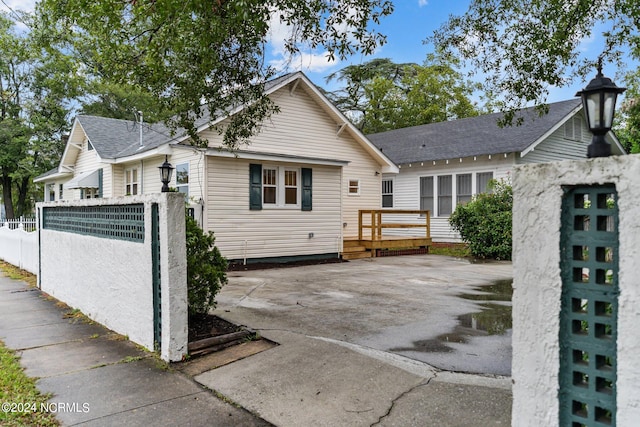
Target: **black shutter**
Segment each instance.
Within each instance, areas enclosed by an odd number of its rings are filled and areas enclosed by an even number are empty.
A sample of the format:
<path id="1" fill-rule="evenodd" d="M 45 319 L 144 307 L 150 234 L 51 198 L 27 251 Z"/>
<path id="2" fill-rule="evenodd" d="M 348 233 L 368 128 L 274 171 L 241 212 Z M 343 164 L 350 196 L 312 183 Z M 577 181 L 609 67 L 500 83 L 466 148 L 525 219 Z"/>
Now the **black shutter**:
<path id="1" fill-rule="evenodd" d="M 301 211 L 312 211 L 312 168 L 301 168 L 302 182 L 302 186 Z"/>
<path id="2" fill-rule="evenodd" d="M 98 193 L 97 197 L 100 198 L 104 197 L 103 196 L 103 170 L 102 168 L 98 170 Z"/>
<path id="3" fill-rule="evenodd" d="M 250 210 L 262 210 L 262 166 L 259 164 L 250 164 L 250 189 Z"/>

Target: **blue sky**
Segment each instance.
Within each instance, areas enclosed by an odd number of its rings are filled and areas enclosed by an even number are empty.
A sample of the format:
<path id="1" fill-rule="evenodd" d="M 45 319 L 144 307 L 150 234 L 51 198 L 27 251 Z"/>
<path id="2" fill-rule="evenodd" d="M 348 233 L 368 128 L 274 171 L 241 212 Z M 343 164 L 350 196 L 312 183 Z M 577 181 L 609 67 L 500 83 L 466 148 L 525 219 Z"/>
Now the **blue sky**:
<path id="1" fill-rule="evenodd" d="M 467 10 L 470 0 L 396 0 L 393 15 L 383 18 L 379 30 L 387 36 L 387 43 L 370 56 L 357 55 L 340 62 L 327 62 L 325 53 L 321 51 L 306 51 L 299 57 L 292 59 L 289 66 L 291 70 L 301 69 L 316 84 L 330 90 L 336 89 L 335 83 L 329 86 L 324 82 L 326 76 L 348 65 L 362 63 L 375 58 L 389 58 L 396 63 L 414 62 L 421 65 L 432 48 L 422 42 L 452 14 L 457 15 L 463 14 Z M 287 29 L 275 24 L 271 34 L 271 42 L 268 47 L 268 61 L 281 66 L 285 61 L 282 55 L 282 45 Z M 552 102 L 573 98 L 576 92 L 582 89 L 587 83 L 578 81 L 569 86 L 561 88 L 551 88 L 548 100 Z M 0 10 L 15 9 L 33 11 L 36 0 L 0 0 Z M 581 48 L 591 59 L 595 59 L 603 43 L 599 35 L 584 40 Z M 622 86 L 622 78 L 616 74 L 616 68 L 605 65 L 604 74 L 613 79 Z M 599 34 L 598 30 L 593 33 Z"/>

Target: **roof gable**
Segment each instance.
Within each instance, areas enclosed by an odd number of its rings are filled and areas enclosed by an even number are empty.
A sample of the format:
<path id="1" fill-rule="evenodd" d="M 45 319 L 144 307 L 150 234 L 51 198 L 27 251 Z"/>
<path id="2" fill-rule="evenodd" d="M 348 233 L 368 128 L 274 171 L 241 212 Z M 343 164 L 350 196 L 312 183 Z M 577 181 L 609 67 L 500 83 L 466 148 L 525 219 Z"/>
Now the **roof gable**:
<path id="1" fill-rule="evenodd" d="M 579 98 L 550 104 L 548 114 L 539 116 L 534 107 L 522 110 L 515 116 L 523 118 L 523 124 L 499 128 L 497 122 L 504 114 L 497 113 L 451 121 L 411 127 L 368 135 L 370 140 L 397 164 L 405 164 L 413 162 L 461 158 L 480 155 L 522 152 L 531 146 L 538 144 L 547 135 L 580 111 L 581 102 Z"/>

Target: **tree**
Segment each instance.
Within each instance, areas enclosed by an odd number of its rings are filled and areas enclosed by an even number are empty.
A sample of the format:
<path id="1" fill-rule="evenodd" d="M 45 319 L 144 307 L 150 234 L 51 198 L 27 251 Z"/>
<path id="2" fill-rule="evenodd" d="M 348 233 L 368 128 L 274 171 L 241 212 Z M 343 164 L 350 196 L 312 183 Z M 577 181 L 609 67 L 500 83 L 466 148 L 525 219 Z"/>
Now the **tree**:
<path id="1" fill-rule="evenodd" d="M 616 124 L 614 128 L 616 134 L 628 153 L 640 153 L 640 70 L 635 70 L 637 71 L 628 73 L 625 79 L 627 86 L 627 90 L 625 93 L 625 100 L 620 109 L 619 113 L 616 117 Z"/>
<path id="2" fill-rule="evenodd" d="M 61 135 L 68 123 L 68 116 L 70 99 L 78 94 L 77 85 L 78 79 L 74 61 L 63 55 L 45 53 L 37 47 L 30 32 L 16 32 L 15 23 L 4 14 L 0 14 L 0 98 L 0 182 L 7 218 L 24 215 L 31 210 L 32 177 L 51 168 L 59 158 L 62 152 Z M 17 15 L 24 23 L 31 24 L 30 18 L 27 14 Z"/>
<path id="3" fill-rule="evenodd" d="M 640 15 L 636 0 L 621 0 L 613 2 L 606 0 L 576 1 L 554 0 L 474 0 L 465 14 L 461 16 L 453 16 L 430 38 L 437 46 L 470 62 L 470 70 L 487 75 L 486 87 L 489 92 L 501 94 L 504 98 L 502 108 L 508 111 L 502 123 L 509 123 L 514 119 L 515 110 L 533 102 L 543 110 L 550 87 L 566 86 L 577 78 L 585 79 L 594 72 L 598 57 L 602 57 L 607 62 L 614 62 L 621 69 L 623 54 L 627 49 L 635 59 L 640 56 L 640 39 L 637 26 Z M 601 31 L 605 41 L 603 45 L 590 50 L 586 57 L 582 57 L 581 43 Z"/>
<path id="4" fill-rule="evenodd" d="M 288 53 L 296 54 L 303 44 L 312 48 L 325 47 L 329 59 L 359 52 L 367 54 L 386 40 L 383 35 L 371 29 L 371 24 L 379 24 L 381 18 L 391 13 L 393 8 L 390 0 L 191 0 L 168 0 L 161 2 L 149 0 L 108 1 L 65 0 L 44 0 L 37 4 L 38 24 L 43 34 L 52 34 L 44 40 L 45 46 L 72 52 L 87 65 L 87 72 L 100 76 L 113 83 L 132 85 L 152 94 L 163 110 L 178 113 L 166 122 L 172 129 L 184 128 L 196 143 L 204 143 L 198 136 L 194 122 L 209 112 L 213 120 L 245 106 L 217 129 L 224 134 L 224 143 L 233 149 L 256 133 L 263 120 L 277 109 L 264 93 L 264 83 L 279 72 L 264 63 L 266 43 L 272 22 L 276 21 L 287 26 L 290 31 L 284 47 Z"/>
<path id="5" fill-rule="evenodd" d="M 491 192 L 477 194 L 473 200 L 465 205 L 458 205 L 449 220 L 454 230 L 459 232 L 463 241 L 469 244 L 469 250 L 474 257 L 481 258 L 490 258 L 502 260 L 510 260 L 512 252 L 512 219 L 513 197 L 512 188 L 509 182 L 492 180 L 490 184 Z"/>
<path id="6" fill-rule="evenodd" d="M 345 82 L 346 87 L 331 94 L 332 99 L 340 109 L 347 112 L 364 133 L 375 133 L 400 128 L 455 119 L 477 115 L 478 111 L 470 98 L 477 86 L 464 80 L 456 69 L 458 62 L 455 58 L 437 53 L 428 55 L 427 59 L 422 66 L 415 64 L 395 64 L 388 59 L 376 59 L 361 65 L 349 66 L 327 77 L 327 81 L 334 79 Z"/>

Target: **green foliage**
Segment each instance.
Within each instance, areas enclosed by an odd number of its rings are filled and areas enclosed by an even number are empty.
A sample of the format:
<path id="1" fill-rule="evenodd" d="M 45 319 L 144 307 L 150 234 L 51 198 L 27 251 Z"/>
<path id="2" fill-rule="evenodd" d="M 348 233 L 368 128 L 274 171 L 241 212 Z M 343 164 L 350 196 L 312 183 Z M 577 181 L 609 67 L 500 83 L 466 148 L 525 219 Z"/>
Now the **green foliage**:
<path id="1" fill-rule="evenodd" d="M 625 93 L 625 100 L 620 109 L 619 113 L 616 117 L 614 131 L 627 152 L 635 154 L 640 152 L 640 69 L 627 74 L 625 80 L 627 90 Z"/>
<path id="2" fill-rule="evenodd" d="M 493 180 L 490 185 L 493 192 L 479 194 L 470 202 L 465 205 L 458 205 L 449 220 L 453 229 L 459 232 L 463 241 L 469 244 L 471 255 L 478 258 L 489 258 L 501 260 L 510 260 L 512 252 L 512 217 L 513 195 L 511 186 L 506 182 Z"/>
<path id="3" fill-rule="evenodd" d="M 189 314 L 206 314 L 211 308 L 215 308 L 216 304 L 215 298 L 221 287 L 227 283 L 226 271 L 228 266 L 227 261 L 215 246 L 215 239 L 212 232 L 204 233 L 195 220 L 187 215 L 186 220 L 187 277 Z"/>
<path id="4" fill-rule="evenodd" d="M 335 80 L 345 82 L 346 87 L 330 94 L 332 101 L 351 118 L 364 133 L 376 133 L 401 128 L 468 117 L 477 115 L 478 111 L 469 98 L 479 86 L 464 80 L 456 68 L 460 62 L 451 56 L 440 54 L 429 54 L 424 65 L 410 64 L 396 64 L 387 59 L 375 59 L 364 64 L 349 66 L 327 77 L 327 81 Z"/>
<path id="5" fill-rule="evenodd" d="M 552 87 L 565 87 L 575 81 L 587 81 L 595 75 L 595 65 L 600 55 L 608 63 L 614 63 L 618 69 L 624 69 L 623 55 L 628 52 L 636 59 L 640 57 L 640 39 L 637 26 L 640 14 L 637 0 L 621 0 L 612 2 L 605 0 L 577 1 L 555 0 L 474 0 L 464 15 L 451 17 L 429 40 L 436 45 L 469 61 L 468 68 L 472 74 L 487 75 L 486 90 L 504 96 L 502 109 L 507 111 L 503 123 L 510 123 L 514 118 L 515 110 L 532 104 L 543 105 Z M 595 33 L 600 33 L 605 42 L 585 49 L 584 41 L 594 38 Z"/>
<path id="6" fill-rule="evenodd" d="M 236 0 L 214 1 L 209 0 L 123 1 L 41 0 L 36 6 L 41 32 L 50 36 L 41 38 L 45 48 L 71 52 L 86 65 L 86 71 L 113 83 L 131 85 L 153 95 L 162 111 L 172 111 L 178 113 L 166 123 L 174 129 L 184 128 L 196 143 L 205 144 L 197 135 L 195 122 L 209 112 L 213 121 L 242 106 L 252 106 L 241 114 L 233 115 L 220 131 L 226 145 L 232 148 L 248 139 L 259 130 L 259 124 L 274 111 L 274 105 L 264 93 L 264 82 L 283 72 L 265 64 L 267 42 L 274 25 L 280 25 L 288 32 L 284 47 L 287 55 L 295 55 L 304 47 L 313 50 L 323 48 L 329 59 L 346 57 L 357 52 L 368 54 L 385 42 L 385 37 L 373 28 L 394 9 L 390 0 Z"/>

